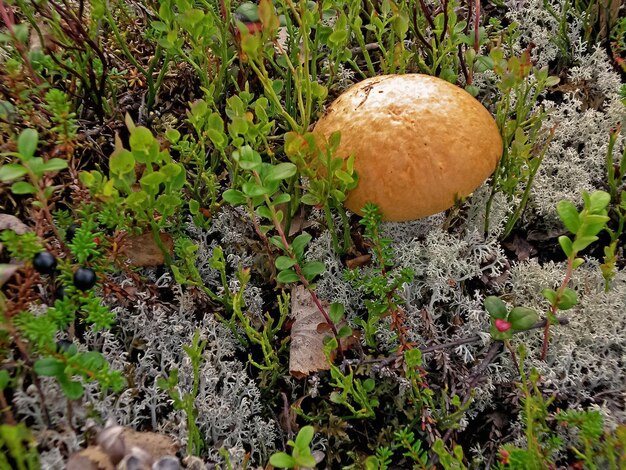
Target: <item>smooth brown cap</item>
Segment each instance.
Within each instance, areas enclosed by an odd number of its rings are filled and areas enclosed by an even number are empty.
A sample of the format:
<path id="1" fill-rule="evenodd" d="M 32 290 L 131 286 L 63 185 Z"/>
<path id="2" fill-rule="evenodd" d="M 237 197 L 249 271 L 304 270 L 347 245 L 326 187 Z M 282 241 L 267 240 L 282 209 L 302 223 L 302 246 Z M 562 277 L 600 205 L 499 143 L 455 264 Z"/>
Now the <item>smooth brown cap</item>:
<path id="1" fill-rule="evenodd" d="M 341 131 L 341 142 L 336 155 L 346 158 L 355 154 L 355 169 L 359 177 L 359 184 L 347 197 L 346 206 L 357 214 L 367 202 L 376 203 L 380 208 L 385 220 L 396 221 L 414 220 L 446 210 L 454 204 L 456 197 L 465 197 L 471 193 L 492 174 L 502 154 L 502 141 L 496 122 L 488 111 L 474 98 L 464 90 L 439 78 L 418 74 L 379 76 L 365 80 L 350 88 L 331 104 L 326 113 L 315 126 L 314 134 L 327 138 L 335 131 Z"/>

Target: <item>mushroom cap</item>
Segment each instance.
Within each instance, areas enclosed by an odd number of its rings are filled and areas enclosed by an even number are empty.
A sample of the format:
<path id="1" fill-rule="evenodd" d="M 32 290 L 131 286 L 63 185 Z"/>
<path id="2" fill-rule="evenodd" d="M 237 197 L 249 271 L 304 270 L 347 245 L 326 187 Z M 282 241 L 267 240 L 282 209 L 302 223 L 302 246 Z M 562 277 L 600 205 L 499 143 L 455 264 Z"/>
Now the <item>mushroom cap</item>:
<path id="1" fill-rule="evenodd" d="M 341 131 L 341 141 L 336 155 L 345 158 L 355 154 L 354 166 L 359 178 L 358 186 L 349 193 L 345 205 L 357 214 L 366 203 L 373 202 L 379 206 L 385 220 L 394 221 L 414 220 L 443 211 L 454 205 L 456 198 L 468 196 L 492 174 L 502 154 L 502 139 L 495 121 L 489 112 L 466 91 L 442 79 L 420 74 L 380 76 L 364 80 L 350 88 L 335 100 L 315 126 L 313 133 L 326 139 L 335 131 Z"/>

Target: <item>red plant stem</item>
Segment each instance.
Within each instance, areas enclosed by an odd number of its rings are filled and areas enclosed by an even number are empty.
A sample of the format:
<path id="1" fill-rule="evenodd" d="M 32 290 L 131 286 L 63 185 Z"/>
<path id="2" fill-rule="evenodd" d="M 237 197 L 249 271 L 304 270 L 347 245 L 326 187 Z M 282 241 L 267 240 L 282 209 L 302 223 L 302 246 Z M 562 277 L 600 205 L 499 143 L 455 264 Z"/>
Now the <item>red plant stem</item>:
<path id="1" fill-rule="evenodd" d="M 462 338 L 446 343 L 432 345 L 419 348 L 423 355 L 437 351 L 458 347 L 462 345 L 482 342 L 483 338 L 479 335 L 475 335 L 468 337 Z M 380 359 L 361 360 L 360 364 L 377 364 L 380 366 L 386 366 L 395 362 L 402 356 L 402 353 L 395 353 L 387 357 Z M 528 330 L 531 330 L 543 328 L 548 321 L 547 318 L 539 321 Z M 564 317 L 557 318 L 559 325 L 569 325 L 569 320 Z M 513 334 L 521 333 L 521 331 L 514 331 Z"/>
<path id="2" fill-rule="evenodd" d="M 475 3 L 474 29 L 474 49 L 477 53 L 479 49 L 479 31 L 480 17 L 481 9 L 480 0 L 476 0 Z"/>
<path id="3" fill-rule="evenodd" d="M 9 425 L 15 426 L 17 423 L 10 407 L 2 390 L 0 390 L 0 405 L 1 411 L 4 415 L 5 422 Z"/>
<path id="4" fill-rule="evenodd" d="M 391 324 L 391 328 L 397 332 L 400 345 L 400 351 L 410 349 L 414 346 L 406 341 L 406 329 L 404 326 L 404 321 L 403 310 L 393 303 L 393 295 L 396 289 L 393 290 L 386 294 L 387 302 L 387 313 L 391 315 L 392 320 Z M 377 258 L 380 260 L 381 266 L 381 273 L 384 278 L 388 280 L 388 274 L 380 243 L 380 236 L 376 227 L 373 234 L 376 240 L 373 240 Z"/>
<path id="5" fill-rule="evenodd" d="M 575 257 L 576 253 L 573 253 L 568 259 L 567 270 L 561 285 L 557 291 L 557 295 L 554 303 L 550 307 L 550 312 L 554 317 L 558 309 L 558 305 L 561 299 L 561 297 L 571 277 L 573 270 L 573 264 Z M 545 360 L 547 354 L 548 348 L 549 332 L 550 322 L 548 318 L 544 327 L 544 338 L 542 347 L 541 360 Z"/>
<path id="6" fill-rule="evenodd" d="M 430 9 L 425 4 L 424 0 L 419 0 L 420 5 L 426 19 L 429 25 L 433 31 L 436 29 L 435 26 Z"/>
<path id="7" fill-rule="evenodd" d="M 255 217 L 254 213 L 254 209 L 251 202 L 248 202 L 248 208 L 249 216 L 252 222 L 253 227 L 257 235 L 262 241 L 264 245 L 268 255 L 269 259 L 269 263 L 272 275 L 274 278 L 276 275 L 276 270 L 274 262 L 275 261 L 272 252 L 271 246 L 267 237 L 262 231 Z"/>
<path id="8" fill-rule="evenodd" d="M 343 356 L 343 352 L 340 339 L 335 325 L 322 305 L 316 294 L 310 287 L 310 285 L 302 272 L 300 265 L 296 261 L 294 268 L 302 284 L 308 291 L 312 300 L 330 327 L 337 342 L 339 354 Z M 271 212 L 273 223 L 280 237 L 284 247 L 287 253 L 291 259 L 295 259 L 295 254 L 291 251 L 290 246 L 275 210 L 268 196 L 266 194 L 265 197 L 266 203 Z M 257 171 L 252 170 L 258 184 L 261 185 L 262 183 L 260 176 Z"/>
<path id="9" fill-rule="evenodd" d="M 413 26 L 415 31 L 416 36 L 421 43 L 430 51 L 432 51 L 432 47 L 427 41 L 424 36 L 420 33 L 417 17 L 417 8 L 416 6 L 413 10 L 413 14 L 412 18 L 413 22 Z"/>
<path id="10" fill-rule="evenodd" d="M 445 35 L 447 31 L 448 23 L 448 0 L 443 0 L 442 5 L 444 20 L 442 31 L 439 40 L 440 43 L 443 42 Z"/>
<path id="11" fill-rule="evenodd" d="M 36 85 L 40 85 L 42 81 L 35 72 L 27 56 L 22 44 L 19 41 L 13 28 L 14 22 L 14 17 L 11 11 L 7 9 L 7 8 L 2 0 L 0 0 L 0 17 L 6 26 L 13 41 L 15 47 L 22 59 Z"/>

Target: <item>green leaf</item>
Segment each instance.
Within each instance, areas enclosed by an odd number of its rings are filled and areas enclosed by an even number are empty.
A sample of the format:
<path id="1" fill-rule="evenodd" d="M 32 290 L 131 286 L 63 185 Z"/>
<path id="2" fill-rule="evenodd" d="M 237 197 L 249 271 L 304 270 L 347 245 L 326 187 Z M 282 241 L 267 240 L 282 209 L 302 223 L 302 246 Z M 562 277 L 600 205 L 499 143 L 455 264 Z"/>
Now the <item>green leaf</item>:
<path id="1" fill-rule="evenodd" d="M 249 145 L 245 145 L 232 153 L 232 158 L 239 163 L 240 167 L 246 170 L 255 170 L 259 168 L 262 163 L 262 159 L 259 153 L 253 150 Z"/>
<path id="2" fill-rule="evenodd" d="M 494 66 L 494 62 L 492 58 L 487 56 L 478 56 L 474 63 L 474 68 L 477 72 L 481 73 L 489 70 L 493 70 Z"/>
<path id="3" fill-rule="evenodd" d="M 96 180 L 95 175 L 89 172 L 83 171 L 79 173 L 79 179 L 86 187 L 90 188 L 95 184 Z"/>
<path id="4" fill-rule="evenodd" d="M 275 12 L 272 0 L 260 0 L 258 9 L 259 17 L 265 31 L 272 33 L 278 29 L 280 25 L 279 20 Z"/>
<path id="5" fill-rule="evenodd" d="M 147 193 L 144 191 L 137 191 L 132 193 L 123 201 L 128 205 L 131 206 L 140 206 L 148 197 Z"/>
<path id="6" fill-rule="evenodd" d="M 0 370 L 0 391 L 1 391 L 5 390 L 8 386 L 10 381 L 10 376 L 8 371 L 4 369 Z"/>
<path id="7" fill-rule="evenodd" d="M 224 192 L 222 196 L 225 201 L 233 205 L 238 205 L 245 204 L 247 200 L 246 196 L 240 191 L 235 189 L 229 189 Z"/>
<path id="8" fill-rule="evenodd" d="M 135 167 L 135 159 L 133 155 L 130 151 L 124 149 L 111 155 L 109 162 L 110 170 L 112 174 L 119 175 L 123 175 L 132 171 Z"/>
<path id="9" fill-rule="evenodd" d="M 204 11 L 196 8 L 188 8 L 182 15 L 178 15 L 178 19 L 181 25 L 187 29 L 191 28 L 202 20 L 205 16 Z"/>
<path id="10" fill-rule="evenodd" d="M 59 376 L 57 378 L 66 397 L 71 400 L 77 400 L 82 397 L 84 392 L 84 388 L 80 382 L 69 380 L 64 376 Z"/>
<path id="11" fill-rule="evenodd" d="M 312 82 L 311 85 L 311 91 L 313 96 L 319 100 L 324 100 L 328 95 L 328 88 L 325 86 L 316 82 Z"/>
<path id="12" fill-rule="evenodd" d="M 551 305 L 555 305 L 557 298 L 557 294 L 555 290 L 551 289 L 544 289 L 542 292 L 543 296 L 549 301 Z"/>
<path id="13" fill-rule="evenodd" d="M 297 448 L 300 449 L 308 448 L 310 443 L 314 436 L 314 430 L 313 426 L 305 426 L 301 428 L 296 437 L 295 442 Z"/>
<path id="14" fill-rule="evenodd" d="M 578 303 L 577 292 L 570 288 L 565 288 L 561 295 L 560 299 L 557 306 L 561 310 L 568 310 L 575 306 Z"/>
<path id="15" fill-rule="evenodd" d="M 511 311 L 509 315 L 507 320 L 511 325 L 513 329 L 519 331 L 523 331 L 527 330 L 533 326 L 538 320 L 539 316 L 535 310 L 529 308 L 523 307 L 514 307 Z"/>
<path id="16" fill-rule="evenodd" d="M 557 76 L 549 76 L 545 81 L 545 86 L 547 87 L 551 87 L 556 85 L 560 82 L 560 78 Z"/>
<path id="17" fill-rule="evenodd" d="M 254 182 L 247 182 L 242 185 L 242 189 L 245 194 L 250 197 L 254 197 L 261 196 L 268 194 L 269 192 L 268 188 L 265 187 Z"/>
<path id="18" fill-rule="evenodd" d="M 576 252 L 582 251 L 583 250 L 598 239 L 598 237 L 596 236 L 583 236 L 581 237 L 577 237 L 574 241 L 572 247 L 572 249 Z"/>
<path id="19" fill-rule="evenodd" d="M 353 176 L 342 170 L 338 170 L 335 172 L 335 176 L 341 181 L 346 184 L 351 184 L 354 180 Z"/>
<path id="20" fill-rule="evenodd" d="M 306 193 L 301 197 L 300 202 L 303 204 L 308 205 L 312 205 L 310 206 L 316 205 L 320 202 L 319 198 L 315 195 L 311 193 Z"/>
<path id="21" fill-rule="evenodd" d="M 297 171 L 297 167 L 292 163 L 288 163 L 284 162 L 271 167 L 265 177 L 265 181 L 279 181 L 291 177 L 295 175 Z"/>
<path id="22" fill-rule="evenodd" d="M 163 194 L 158 197 L 157 202 L 158 208 L 161 212 L 168 210 L 172 213 L 174 213 L 178 207 L 182 206 L 182 201 L 180 197 L 174 194 Z"/>
<path id="23" fill-rule="evenodd" d="M 502 332 L 499 331 L 495 326 L 494 320 L 492 320 L 490 330 L 490 334 L 493 339 L 496 340 L 502 341 L 507 340 L 512 338 L 512 336 L 514 329 L 512 328 Z"/>
<path id="24" fill-rule="evenodd" d="M 582 265 L 585 261 L 583 258 L 576 258 L 573 263 L 573 269 L 575 269 Z"/>
<path id="25" fill-rule="evenodd" d="M 16 195 L 31 194 L 36 193 L 36 188 L 31 184 L 27 182 L 19 181 L 21 182 L 16 182 L 12 184 L 11 189 L 12 193 Z"/>
<path id="26" fill-rule="evenodd" d="M 335 302 L 330 305 L 329 312 L 329 316 L 333 323 L 337 323 L 340 321 L 344 314 L 344 305 L 340 303 Z"/>
<path id="27" fill-rule="evenodd" d="M 215 146 L 219 149 L 225 149 L 227 141 L 226 135 L 222 132 L 217 131 L 214 129 L 208 129 L 207 134 L 209 138 Z"/>
<path id="28" fill-rule="evenodd" d="M 299 467 L 300 468 L 315 468 L 317 464 L 314 457 L 310 454 L 310 450 L 308 454 L 300 455 L 299 455 L 294 459 L 296 459 L 296 463 Z"/>
<path id="29" fill-rule="evenodd" d="M 148 152 L 154 141 L 154 138 L 150 130 L 142 126 L 138 126 L 131 130 L 129 141 L 130 146 L 133 151 L 141 151 Z"/>
<path id="30" fill-rule="evenodd" d="M 250 126 L 250 125 L 246 118 L 239 116 L 234 116 L 228 126 L 229 131 L 232 136 L 246 135 Z"/>
<path id="31" fill-rule="evenodd" d="M 286 247 L 284 245 L 280 236 L 276 235 L 277 236 L 273 236 L 270 238 L 270 242 L 277 247 L 283 250 L 286 250 Z"/>
<path id="32" fill-rule="evenodd" d="M 295 467 L 296 463 L 294 459 L 289 455 L 283 452 L 278 453 L 274 454 L 270 457 L 269 463 L 273 466 L 279 468 L 291 468 Z"/>
<path id="33" fill-rule="evenodd" d="M 363 391 L 370 392 L 375 389 L 375 383 L 374 379 L 370 378 L 367 379 L 362 382 Z"/>
<path id="34" fill-rule="evenodd" d="M 4 164 L 0 169 L 0 181 L 4 182 L 8 182 L 14 180 L 23 176 L 27 174 L 28 170 L 24 167 L 18 164 Z"/>
<path id="35" fill-rule="evenodd" d="M 291 197 L 289 193 L 284 193 L 272 200 L 273 205 L 284 204 L 290 201 Z"/>
<path id="36" fill-rule="evenodd" d="M 179 164 L 175 163 L 167 163 L 160 168 L 159 173 L 162 173 L 166 177 L 168 181 L 173 179 L 177 177 L 183 171 L 183 166 Z"/>
<path id="37" fill-rule="evenodd" d="M 344 12 L 342 13 L 336 21 L 334 31 L 329 35 L 328 40 L 330 46 L 336 48 L 343 45 L 347 40 L 349 36 L 349 32 L 347 31 L 348 19 Z"/>
<path id="38" fill-rule="evenodd" d="M 302 266 L 302 273 L 307 280 L 311 281 L 317 276 L 325 271 L 325 263 L 317 261 L 313 261 L 307 263 Z"/>
<path id="39" fill-rule="evenodd" d="M 62 170 L 68 167 L 67 161 L 57 158 L 53 158 L 46 162 L 40 167 L 39 171 L 44 172 L 53 172 Z"/>
<path id="40" fill-rule="evenodd" d="M 217 132 L 223 134 L 224 130 L 224 122 L 222 118 L 219 113 L 213 111 L 209 116 L 207 120 L 207 128 Z"/>
<path id="41" fill-rule="evenodd" d="M 577 232 L 580 226 L 579 214 L 576 208 L 572 202 L 566 200 L 562 200 L 557 203 L 557 212 L 561 220 L 569 231 L 573 233 Z"/>
<path id="42" fill-rule="evenodd" d="M 507 308 L 505 303 L 499 298 L 495 296 L 490 296 L 484 299 L 484 306 L 487 311 L 492 318 L 505 319 L 507 315 Z"/>
<path id="43" fill-rule="evenodd" d="M 480 91 L 480 88 L 474 85 L 466 85 L 465 87 L 465 91 L 466 91 L 471 95 L 474 97 L 477 97 Z M 474 49 L 469 49 L 472 50 Z"/>
<path id="44" fill-rule="evenodd" d="M 144 186 L 153 187 L 157 186 L 162 183 L 165 179 L 164 175 L 159 172 L 154 172 L 143 175 L 140 181 L 141 185 Z"/>
<path id="45" fill-rule="evenodd" d="M 33 366 L 33 370 L 37 375 L 51 377 L 55 377 L 63 374 L 65 369 L 65 364 L 59 360 L 52 357 L 45 357 L 47 358 L 42 358 L 36 361 Z"/>
<path id="46" fill-rule="evenodd" d="M 280 95 L 284 87 L 284 81 L 279 79 L 276 79 L 272 81 L 272 88 L 274 92 L 278 95 Z"/>
<path id="47" fill-rule="evenodd" d="M 290 268 L 296 264 L 296 260 L 286 256 L 279 256 L 275 261 L 275 265 L 278 270 L 282 271 Z"/>
<path id="48" fill-rule="evenodd" d="M 287 269 L 279 272 L 276 278 L 279 283 L 281 283 L 285 284 L 299 281 L 299 277 L 297 273 L 291 269 Z"/>
<path id="49" fill-rule="evenodd" d="M 249 22 L 254 22 L 259 21 L 258 5 L 252 2 L 245 2 L 239 5 L 235 11 L 241 15 Z"/>
<path id="50" fill-rule="evenodd" d="M 351 327 L 347 325 L 343 325 L 339 330 L 338 333 L 338 337 L 341 338 L 346 338 L 352 335 L 353 332 Z"/>
<path id="51" fill-rule="evenodd" d="M 18 151 L 23 159 L 28 159 L 32 158 L 36 150 L 38 143 L 38 132 L 34 129 L 24 129 L 18 137 Z"/>
<path id="52" fill-rule="evenodd" d="M 590 207 L 591 212 L 597 212 L 603 210 L 607 207 L 610 202 L 610 196 L 607 192 L 603 191 L 594 191 L 590 196 L 589 200 L 590 200 Z"/>
<path id="53" fill-rule="evenodd" d="M 181 136 L 180 132 L 176 129 L 174 129 L 170 128 L 165 131 L 165 135 L 168 140 L 172 143 L 175 143 L 179 141 Z M 155 21 L 151 24 L 154 25 Z"/>
<path id="54" fill-rule="evenodd" d="M 558 238 L 559 243 L 563 251 L 567 257 L 570 257 L 573 253 L 573 247 L 572 242 L 570 238 L 564 235 Z"/>
<path id="55" fill-rule="evenodd" d="M 291 247 L 299 260 L 304 255 L 304 249 L 312 239 L 312 236 L 306 232 L 303 232 L 294 239 L 291 245 Z"/>
<path id="56" fill-rule="evenodd" d="M 97 371 L 103 368 L 107 365 L 107 361 L 102 354 L 96 351 L 88 351 L 80 354 L 80 363 L 83 368 L 93 371 Z"/>
<path id="57" fill-rule="evenodd" d="M 256 210 L 257 214 L 261 217 L 265 218 L 269 220 L 272 220 L 272 213 L 270 209 L 265 205 L 260 205 Z"/>

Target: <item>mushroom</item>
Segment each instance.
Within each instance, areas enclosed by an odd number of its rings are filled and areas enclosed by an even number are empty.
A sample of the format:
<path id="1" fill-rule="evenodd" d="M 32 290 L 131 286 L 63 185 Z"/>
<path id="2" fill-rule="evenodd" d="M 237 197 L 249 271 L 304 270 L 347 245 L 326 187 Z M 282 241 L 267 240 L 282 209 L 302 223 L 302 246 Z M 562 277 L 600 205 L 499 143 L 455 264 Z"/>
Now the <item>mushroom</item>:
<path id="1" fill-rule="evenodd" d="M 364 80 L 349 89 L 336 99 L 316 125 L 313 132 L 321 146 L 334 131 L 341 131 L 341 141 L 336 155 L 345 158 L 355 154 L 354 166 L 359 178 L 358 186 L 347 195 L 346 206 L 357 214 L 366 203 L 373 202 L 379 206 L 385 220 L 394 221 L 414 220 L 443 211 L 454 205 L 455 201 L 470 194 L 492 174 L 502 154 L 502 139 L 495 121 L 489 112 L 474 98 L 464 90 L 444 80 L 421 74 L 379 76 Z"/>

